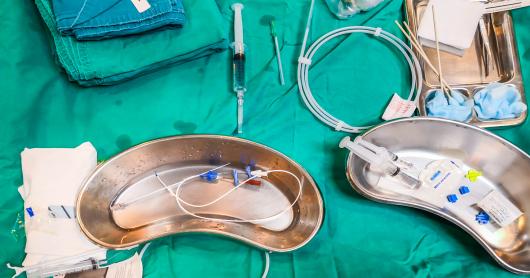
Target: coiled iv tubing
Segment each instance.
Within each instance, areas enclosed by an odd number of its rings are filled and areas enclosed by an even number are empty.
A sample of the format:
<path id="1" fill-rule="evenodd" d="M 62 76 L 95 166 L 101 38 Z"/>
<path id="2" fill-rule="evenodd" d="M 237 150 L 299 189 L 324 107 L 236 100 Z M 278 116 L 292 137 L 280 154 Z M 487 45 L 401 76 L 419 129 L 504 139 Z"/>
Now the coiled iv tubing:
<path id="1" fill-rule="evenodd" d="M 412 101 L 417 104 L 419 95 L 422 88 L 422 81 L 423 77 L 420 63 L 411 49 L 400 39 L 394 35 L 379 28 L 363 26 L 352 26 L 336 29 L 325 34 L 316 41 L 306 50 L 306 46 L 309 33 L 314 5 L 314 0 L 312 0 L 310 8 L 300 54 L 298 61 L 297 76 L 298 85 L 300 94 L 305 104 L 313 115 L 321 121 L 338 131 L 342 131 L 352 133 L 360 133 L 372 126 L 353 126 L 346 123 L 335 117 L 320 106 L 313 96 L 312 92 L 309 85 L 309 68 L 313 57 L 320 47 L 330 40 L 339 36 L 355 33 L 362 33 L 374 35 L 374 37 L 380 38 L 396 47 L 405 58 L 409 66 L 411 74 L 411 88 L 407 100 Z"/>

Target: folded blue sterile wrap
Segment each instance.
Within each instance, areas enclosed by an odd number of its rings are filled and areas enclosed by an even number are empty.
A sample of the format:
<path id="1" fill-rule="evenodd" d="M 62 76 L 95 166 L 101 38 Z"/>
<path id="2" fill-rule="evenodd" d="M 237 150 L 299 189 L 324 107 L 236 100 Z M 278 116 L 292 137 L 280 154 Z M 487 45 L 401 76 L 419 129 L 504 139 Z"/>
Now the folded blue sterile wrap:
<path id="1" fill-rule="evenodd" d="M 525 111 L 527 110 L 527 106 L 521 101 L 521 95 L 517 88 L 511 85 L 496 83 L 492 83 L 487 86 L 475 94 L 474 98 L 475 102 L 475 106 L 474 108 L 477 114 L 478 118 L 485 120 L 495 120 L 515 118 L 521 115 Z"/>
<path id="2" fill-rule="evenodd" d="M 64 35 L 73 35 L 79 40 L 94 40 L 140 33 L 146 31 L 162 28 L 172 28 L 181 27 L 185 21 L 185 15 L 182 0 L 52 0 L 53 12 L 55 16 L 58 31 Z"/>
<path id="3" fill-rule="evenodd" d="M 73 37 L 59 34 L 52 8 L 52 0 L 35 0 L 38 9 L 51 35 L 53 54 L 57 62 L 66 72 L 70 80 L 78 82 L 81 86 L 109 85 L 119 83 L 169 65 L 181 64 L 222 51 L 228 47 L 227 31 L 223 17 L 215 0 L 182 0 L 188 16 L 185 28 L 160 30 L 156 32 L 146 32 L 140 35 L 133 35 L 97 41 L 83 41 L 77 40 Z"/>
<path id="4" fill-rule="evenodd" d="M 472 115 L 473 107 L 473 99 L 468 99 L 461 93 L 455 90 L 452 91 L 451 96 L 447 97 L 444 94 L 441 90 L 437 90 L 427 97 L 427 101 L 426 106 L 428 116 L 448 119 L 462 122 L 466 122 L 470 120 Z"/>

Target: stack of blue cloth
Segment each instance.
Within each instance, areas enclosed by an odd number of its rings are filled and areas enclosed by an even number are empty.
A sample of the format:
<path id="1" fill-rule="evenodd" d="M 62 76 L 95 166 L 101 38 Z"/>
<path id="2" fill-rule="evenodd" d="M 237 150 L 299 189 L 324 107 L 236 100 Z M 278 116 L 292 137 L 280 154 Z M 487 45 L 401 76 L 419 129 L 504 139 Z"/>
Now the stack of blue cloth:
<path id="1" fill-rule="evenodd" d="M 35 0 L 38 9 L 51 35 L 53 56 L 66 73 L 69 79 L 83 86 L 110 85 L 119 83 L 170 65 L 181 64 L 222 51 L 228 47 L 227 34 L 223 16 L 214 0 Z M 183 25 L 182 28 L 167 28 Z M 186 10 L 185 18 L 183 6 Z"/>
<path id="2" fill-rule="evenodd" d="M 63 35 L 72 35 L 79 40 L 95 40 L 134 34 L 161 28 L 174 28 L 181 27 L 185 21 L 185 17 L 184 8 L 181 0 L 52 0 L 53 12 L 59 33 Z"/>

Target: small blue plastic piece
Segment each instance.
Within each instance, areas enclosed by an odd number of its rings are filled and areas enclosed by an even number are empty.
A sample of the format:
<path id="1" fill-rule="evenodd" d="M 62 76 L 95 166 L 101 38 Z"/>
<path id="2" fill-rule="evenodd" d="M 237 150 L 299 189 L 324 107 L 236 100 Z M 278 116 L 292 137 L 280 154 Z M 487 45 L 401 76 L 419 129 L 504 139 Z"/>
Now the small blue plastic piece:
<path id="1" fill-rule="evenodd" d="M 470 191 L 470 189 L 466 186 L 461 186 L 459 189 L 460 194 L 464 195 L 465 194 L 469 193 Z"/>
<path id="2" fill-rule="evenodd" d="M 31 207 L 27 207 L 29 208 L 26 208 L 27 214 L 28 212 L 29 217 L 33 217 L 34 215 L 34 213 Z"/>
<path id="3" fill-rule="evenodd" d="M 245 171 L 248 177 L 248 178 L 252 178 L 251 169 L 251 165 L 247 165 L 245 168 Z"/>
<path id="4" fill-rule="evenodd" d="M 214 182 L 218 177 L 218 173 L 211 170 L 204 174 L 201 174 L 200 177 L 204 180 L 208 181 L 209 182 Z"/>
<path id="5" fill-rule="evenodd" d="M 238 175 L 237 170 L 233 169 L 232 172 L 234 186 L 237 186 L 239 183 Z"/>
<path id="6" fill-rule="evenodd" d="M 432 181 L 434 181 L 441 173 L 441 171 L 437 170 L 439 171 L 436 171 L 430 179 Z"/>
<path id="7" fill-rule="evenodd" d="M 482 211 L 481 211 L 476 215 L 475 219 L 479 224 L 483 225 L 488 223 L 490 219 L 490 217 L 486 212 Z"/>
<path id="8" fill-rule="evenodd" d="M 458 199 L 457 195 L 455 194 L 451 194 L 447 196 L 447 200 L 452 203 L 456 203 L 456 202 Z"/>

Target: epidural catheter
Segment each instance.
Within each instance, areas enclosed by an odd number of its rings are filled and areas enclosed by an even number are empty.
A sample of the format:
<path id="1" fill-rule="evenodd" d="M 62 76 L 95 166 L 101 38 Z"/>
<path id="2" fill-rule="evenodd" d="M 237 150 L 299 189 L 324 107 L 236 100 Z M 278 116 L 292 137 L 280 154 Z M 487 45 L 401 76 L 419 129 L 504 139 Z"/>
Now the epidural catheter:
<path id="1" fill-rule="evenodd" d="M 172 185 L 169 185 L 162 180 L 160 176 L 156 175 L 158 180 L 170 194 L 174 197 L 179 208 L 187 214 L 200 219 L 222 222 L 250 222 L 257 223 L 271 221 L 275 219 L 288 211 L 297 203 L 301 196 L 303 187 L 303 184 L 300 178 L 291 172 L 286 170 L 269 170 L 265 171 L 261 170 L 252 171 L 252 176 L 236 185 L 231 189 L 210 202 L 202 204 L 195 204 L 185 201 L 180 197 L 181 189 L 183 184 L 197 178 L 197 176 L 191 176 L 180 181 Z M 184 208 L 183 204 L 196 208 L 200 208 L 210 206 L 220 201 L 251 180 L 258 178 L 266 177 L 269 173 L 282 173 L 290 175 L 297 181 L 299 188 L 298 193 L 294 200 L 289 205 L 279 212 L 271 216 L 262 218 L 250 219 L 227 219 L 208 217 L 198 215 Z M 169 188 L 176 185 L 175 193 Z"/>
<path id="2" fill-rule="evenodd" d="M 302 195 L 303 183 L 300 178 L 290 171 L 278 169 L 268 170 L 255 170 L 250 172 L 246 179 L 238 183 L 231 189 L 209 202 L 202 204 L 194 204 L 185 200 L 180 197 L 182 185 L 191 181 L 198 179 L 206 180 L 207 182 L 211 182 L 215 179 L 219 179 L 222 177 L 217 172 L 217 170 L 229 165 L 228 163 L 195 175 L 192 175 L 172 184 L 167 184 L 155 171 L 155 176 L 163 187 L 157 190 L 152 191 L 127 202 L 112 204 L 110 207 L 111 210 L 118 210 L 125 209 L 131 205 L 153 197 L 162 191 L 166 191 L 174 197 L 179 208 L 185 213 L 200 219 L 223 222 L 245 222 L 260 223 L 274 220 L 275 219 L 288 211 L 296 204 Z M 294 200 L 289 205 L 279 212 L 271 216 L 262 218 L 252 219 L 226 219 L 200 216 L 194 213 L 185 208 L 184 205 L 196 208 L 201 208 L 210 206 L 222 200 L 242 186 L 246 184 L 256 185 L 248 182 L 253 180 L 266 177 L 272 173 L 281 173 L 290 175 L 295 179 L 299 187 L 298 193 Z M 237 177 L 237 173 L 230 171 L 230 175 Z M 176 187 L 175 192 L 171 189 Z"/>
<path id="3" fill-rule="evenodd" d="M 314 0 L 312 0 L 305 30 L 304 37 L 298 63 L 297 76 L 299 91 L 304 102 L 314 116 L 326 124 L 338 131 L 342 131 L 352 133 L 359 133 L 371 127 L 372 126 L 352 126 L 335 117 L 321 107 L 313 96 L 309 83 L 309 68 L 312 62 L 312 59 L 319 48 L 332 39 L 342 35 L 348 35 L 354 33 L 359 33 L 370 34 L 387 42 L 396 47 L 399 52 L 402 53 L 410 68 L 411 76 L 411 88 L 407 100 L 412 101 L 417 104 L 418 98 L 422 88 L 422 81 L 423 77 L 420 63 L 415 55 L 408 45 L 394 35 L 379 28 L 363 26 L 353 26 L 336 29 L 322 36 L 317 40 L 306 50 L 306 47 L 311 23 L 314 4 Z"/>

